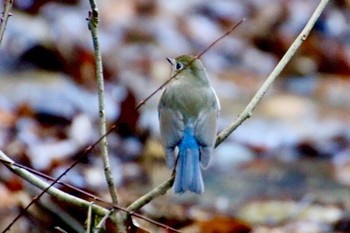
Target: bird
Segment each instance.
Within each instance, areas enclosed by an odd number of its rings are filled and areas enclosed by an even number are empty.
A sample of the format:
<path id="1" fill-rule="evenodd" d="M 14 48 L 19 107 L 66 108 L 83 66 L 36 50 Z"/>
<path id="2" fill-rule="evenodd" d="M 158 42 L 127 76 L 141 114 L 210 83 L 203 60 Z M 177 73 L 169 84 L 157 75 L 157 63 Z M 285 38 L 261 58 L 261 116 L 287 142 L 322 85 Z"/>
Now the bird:
<path id="1" fill-rule="evenodd" d="M 204 193 L 204 185 L 202 175 L 201 168 L 207 168 L 215 146 L 217 130 L 217 120 L 220 109 L 220 102 L 214 90 L 209 83 L 209 78 L 206 70 L 202 62 L 196 57 L 189 55 L 183 55 L 176 58 L 166 58 L 171 65 L 171 79 L 161 96 L 158 105 L 158 111 L 160 126 L 160 131 L 161 141 L 165 152 L 166 164 L 171 169 L 175 169 L 175 178 L 173 186 L 174 194 L 182 193 L 189 191 L 198 194 Z"/>

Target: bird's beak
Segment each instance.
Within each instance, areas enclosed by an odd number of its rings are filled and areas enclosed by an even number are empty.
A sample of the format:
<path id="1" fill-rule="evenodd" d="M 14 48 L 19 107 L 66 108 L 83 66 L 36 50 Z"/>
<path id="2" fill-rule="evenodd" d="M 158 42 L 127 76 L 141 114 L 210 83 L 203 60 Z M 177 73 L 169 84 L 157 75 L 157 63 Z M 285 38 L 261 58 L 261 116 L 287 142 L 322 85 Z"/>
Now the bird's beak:
<path id="1" fill-rule="evenodd" d="M 175 64 L 175 59 L 167 57 L 166 56 L 167 61 L 172 65 Z"/>

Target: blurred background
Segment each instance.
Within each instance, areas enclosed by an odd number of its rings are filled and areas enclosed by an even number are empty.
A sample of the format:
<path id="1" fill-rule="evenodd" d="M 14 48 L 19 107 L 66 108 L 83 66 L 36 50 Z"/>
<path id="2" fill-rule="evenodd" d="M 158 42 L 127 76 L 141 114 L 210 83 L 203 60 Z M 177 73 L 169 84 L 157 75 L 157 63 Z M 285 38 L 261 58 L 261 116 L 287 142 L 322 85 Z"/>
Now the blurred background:
<path id="1" fill-rule="evenodd" d="M 192 194 L 174 195 L 172 190 L 141 209 L 141 213 L 163 223 L 186 232 L 303 232 L 350 232 L 350 94 L 350 2 L 346 0 L 335 0 L 330 2 L 307 39 L 258 106 L 251 117 L 214 151 L 209 169 L 203 172 L 206 191 L 200 196 Z M 211 49 L 201 58 L 210 75 L 210 81 L 217 93 L 222 105 L 219 120 L 219 130 L 226 128 L 245 107 L 304 26 L 319 2 L 315 0 L 220 0 L 216 1 L 190 0 L 155 1 L 147 0 L 104 0 L 98 2 L 100 16 L 99 37 L 104 67 L 106 114 L 109 127 L 118 122 L 120 127 L 108 136 L 111 165 L 121 205 L 126 206 L 170 177 L 171 172 L 166 168 L 159 136 L 157 105 L 160 93 L 151 98 L 138 112 L 134 107 L 170 77 L 170 67 L 165 58 L 188 54 L 196 55 L 243 18 L 245 22 Z M 15 161 L 55 177 L 61 174 L 82 152 L 89 145 L 98 139 L 98 110 L 92 41 L 86 18 L 90 9 L 88 0 L 16 0 L 0 49 L 0 149 Z M 46 196 L 16 223 L 11 232 L 55 232 L 54 227 L 59 226 L 68 232 L 82 232 L 87 212 Z M 25 205 L 37 194 L 38 190 L 2 166 L 0 170 L 0 226 L 3 230 Z M 97 147 L 65 176 L 63 181 L 110 200 Z M 135 219 L 134 224 L 150 232 L 167 232 L 148 223 Z M 70 190 L 64 190 L 78 196 L 82 196 Z"/>

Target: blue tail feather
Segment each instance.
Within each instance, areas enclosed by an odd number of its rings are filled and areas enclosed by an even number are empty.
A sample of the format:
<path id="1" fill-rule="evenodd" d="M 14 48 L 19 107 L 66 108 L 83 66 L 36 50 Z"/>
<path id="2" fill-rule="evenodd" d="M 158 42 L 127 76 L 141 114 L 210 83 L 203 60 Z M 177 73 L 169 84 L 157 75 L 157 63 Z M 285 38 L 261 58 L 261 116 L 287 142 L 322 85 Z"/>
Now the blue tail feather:
<path id="1" fill-rule="evenodd" d="M 182 140 L 178 146 L 179 147 L 179 151 L 177 160 L 175 181 L 174 184 L 174 189 L 175 193 L 182 193 L 188 190 L 199 194 L 204 191 L 204 186 L 200 166 L 200 153 L 199 146 L 193 134 L 188 127 L 184 132 L 184 136 Z"/>

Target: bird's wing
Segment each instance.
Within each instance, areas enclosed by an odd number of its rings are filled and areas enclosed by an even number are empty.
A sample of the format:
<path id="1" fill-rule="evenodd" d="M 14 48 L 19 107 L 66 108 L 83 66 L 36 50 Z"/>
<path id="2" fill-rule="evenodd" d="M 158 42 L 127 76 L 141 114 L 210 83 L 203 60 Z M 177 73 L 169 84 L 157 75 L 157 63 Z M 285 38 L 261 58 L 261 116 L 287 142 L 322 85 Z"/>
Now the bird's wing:
<path id="1" fill-rule="evenodd" d="M 210 111 L 201 113 L 195 125 L 195 137 L 197 140 L 200 146 L 201 158 L 200 156 L 201 162 L 201 163 L 204 168 L 208 166 L 210 157 L 210 155 L 214 149 L 215 142 L 216 138 L 217 124 L 217 112 L 214 110 Z"/>
<path id="2" fill-rule="evenodd" d="M 204 168 L 208 167 L 210 155 L 214 149 L 216 139 L 217 131 L 217 121 L 218 113 L 220 109 L 220 104 L 218 99 L 213 89 L 211 89 L 211 93 L 214 98 L 210 98 L 212 101 L 209 108 L 205 110 L 200 112 L 199 116 L 195 124 L 195 136 L 197 140 L 200 145 L 201 159 L 201 163 Z"/>
<path id="3" fill-rule="evenodd" d="M 163 145 L 165 149 L 166 158 L 167 166 L 170 168 L 174 168 L 175 164 L 175 157 L 174 150 L 177 145 L 183 136 L 184 127 L 183 118 L 182 114 L 178 111 L 173 109 L 160 106 L 159 108 L 160 130 Z"/>

